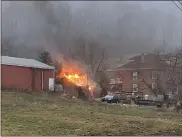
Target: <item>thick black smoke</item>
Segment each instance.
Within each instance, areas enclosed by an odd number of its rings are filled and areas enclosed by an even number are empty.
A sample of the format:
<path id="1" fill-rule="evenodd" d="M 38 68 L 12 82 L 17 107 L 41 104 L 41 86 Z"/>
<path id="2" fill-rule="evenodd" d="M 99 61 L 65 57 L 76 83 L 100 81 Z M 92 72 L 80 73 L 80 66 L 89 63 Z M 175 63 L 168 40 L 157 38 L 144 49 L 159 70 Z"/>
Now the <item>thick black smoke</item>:
<path id="1" fill-rule="evenodd" d="M 75 46 L 75 41 L 81 37 L 97 41 L 109 51 L 110 56 L 120 56 L 125 54 L 138 53 L 152 50 L 161 47 L 166 48 L 180 46 L 182 39 L 181 33 L 182 29 L 182 21 L 181 14 L 172 3 L 166 2 L 155 3 L 153 2 L 58 2 L 38 1 L 30 2 L 32 1 L 23 2 L 3 1 L 2 6 L 2 40 L 3 44 L 2 48 L 3 54 L 23 57 L 36 58 L 41 51 L 47 50 L 53 54 L 67 54 L 71 46 Z"/>

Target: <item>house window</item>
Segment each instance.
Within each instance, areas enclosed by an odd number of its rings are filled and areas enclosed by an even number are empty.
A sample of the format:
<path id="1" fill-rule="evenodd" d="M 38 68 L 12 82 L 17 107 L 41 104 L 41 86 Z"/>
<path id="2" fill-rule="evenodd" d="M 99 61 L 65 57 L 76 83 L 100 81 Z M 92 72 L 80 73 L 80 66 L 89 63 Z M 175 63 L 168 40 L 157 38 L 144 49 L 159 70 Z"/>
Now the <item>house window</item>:
<path id="1" fill-rule="evenodd" d="M 137 72 L 133 72 L 133 80 L 136 80 L 138 77 L 138 73 Z"/>
<path id="2" fill-rule="evenodd" d="M 133 92 L 138 92 L 138 84 L 133 84 Z"/>
<path id="3" fill-rule="evenodd" d="M 156 83 L 152 83 L 152 89 L 156 89 Z"/>
<path id="4" fill-rule="evenodd" d="M 152 78 L 153 80 L 157 79 L 157 73 L 156 72 L 152 72 Z"/>
<path id="5" fill-rule="evenodd" d="M 115 79 L 111 79 L 110 82 L 110 84 L 116 84 L 116 80 Z"/>
<path id="6" fill-rule="evenodd" d="M 166 60 L 166 62 L 169 66 L 171 63 L 171 61 L 170 60 Z"/>

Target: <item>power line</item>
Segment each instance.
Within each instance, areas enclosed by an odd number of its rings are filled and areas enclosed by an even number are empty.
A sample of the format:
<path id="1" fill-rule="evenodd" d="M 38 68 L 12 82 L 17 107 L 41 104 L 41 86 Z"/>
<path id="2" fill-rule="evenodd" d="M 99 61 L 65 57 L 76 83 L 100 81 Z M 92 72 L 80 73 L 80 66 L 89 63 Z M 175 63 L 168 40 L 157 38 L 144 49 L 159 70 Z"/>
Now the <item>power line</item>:
<path id="1" fill-rule="evenodd" d="M 178 9 L 182 11 L 182 9 L 173 1 L 172 1 L 176 6 Z M 181 3 L 180 2 L 180 4 L 181 4 Z"/>
<path id="2" fill-rule="evenodd" d="M 182 1 L 178 0 L 178 2 L 181 6 L 182 5 Z"/>
<path id="3" fill-rule="evenodd" d="M 178 9 L 182 11 L 182 9 L 173 1 L 172 1 Z M 179 1 L 178 2 L 181 4 Z"/>

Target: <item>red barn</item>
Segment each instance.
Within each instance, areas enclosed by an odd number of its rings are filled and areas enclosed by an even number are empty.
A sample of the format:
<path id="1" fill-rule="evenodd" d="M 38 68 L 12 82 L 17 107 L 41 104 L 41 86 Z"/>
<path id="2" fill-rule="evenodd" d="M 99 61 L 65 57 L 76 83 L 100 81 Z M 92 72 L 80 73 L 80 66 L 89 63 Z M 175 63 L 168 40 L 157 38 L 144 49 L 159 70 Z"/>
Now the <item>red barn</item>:
<path id="1" fill-rule="evenodd" d="M 1 65 L 1 84 L 2 88 L 12 89 L 29 90 L 49 90 L 53 91 L 54 89 L 54 85 L 55 71 L 54 67 L 50 66 L 33 59 L 17 58 L 16 57 L 2 56 Z"/>

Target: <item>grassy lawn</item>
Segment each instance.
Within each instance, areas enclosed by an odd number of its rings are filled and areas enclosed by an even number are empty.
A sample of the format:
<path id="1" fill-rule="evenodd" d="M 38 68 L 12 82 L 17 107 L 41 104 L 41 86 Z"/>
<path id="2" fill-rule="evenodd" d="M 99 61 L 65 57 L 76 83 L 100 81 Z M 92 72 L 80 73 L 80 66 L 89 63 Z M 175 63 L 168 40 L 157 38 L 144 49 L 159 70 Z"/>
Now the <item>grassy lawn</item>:
<path id="1" fill-rule="evenodd" d="M 8 135 L 6 136 L 17 135 L 25 135 L 29 136 L 34 135 L 48 135 L 52 136 L 61 135 L 103 135 L 155 135 L 166 134 L 182 135 L 182 115 L 169 112 L 160 112 L 156 109 L 130 107 L 117 105 L 97 103 L 98 102 L 89 102 L 70 100 L 64 99 L 57 94 L 51 93 L 31 93 L 33 94 L 3 91 L 2 92 L 2 135 Z"/>

